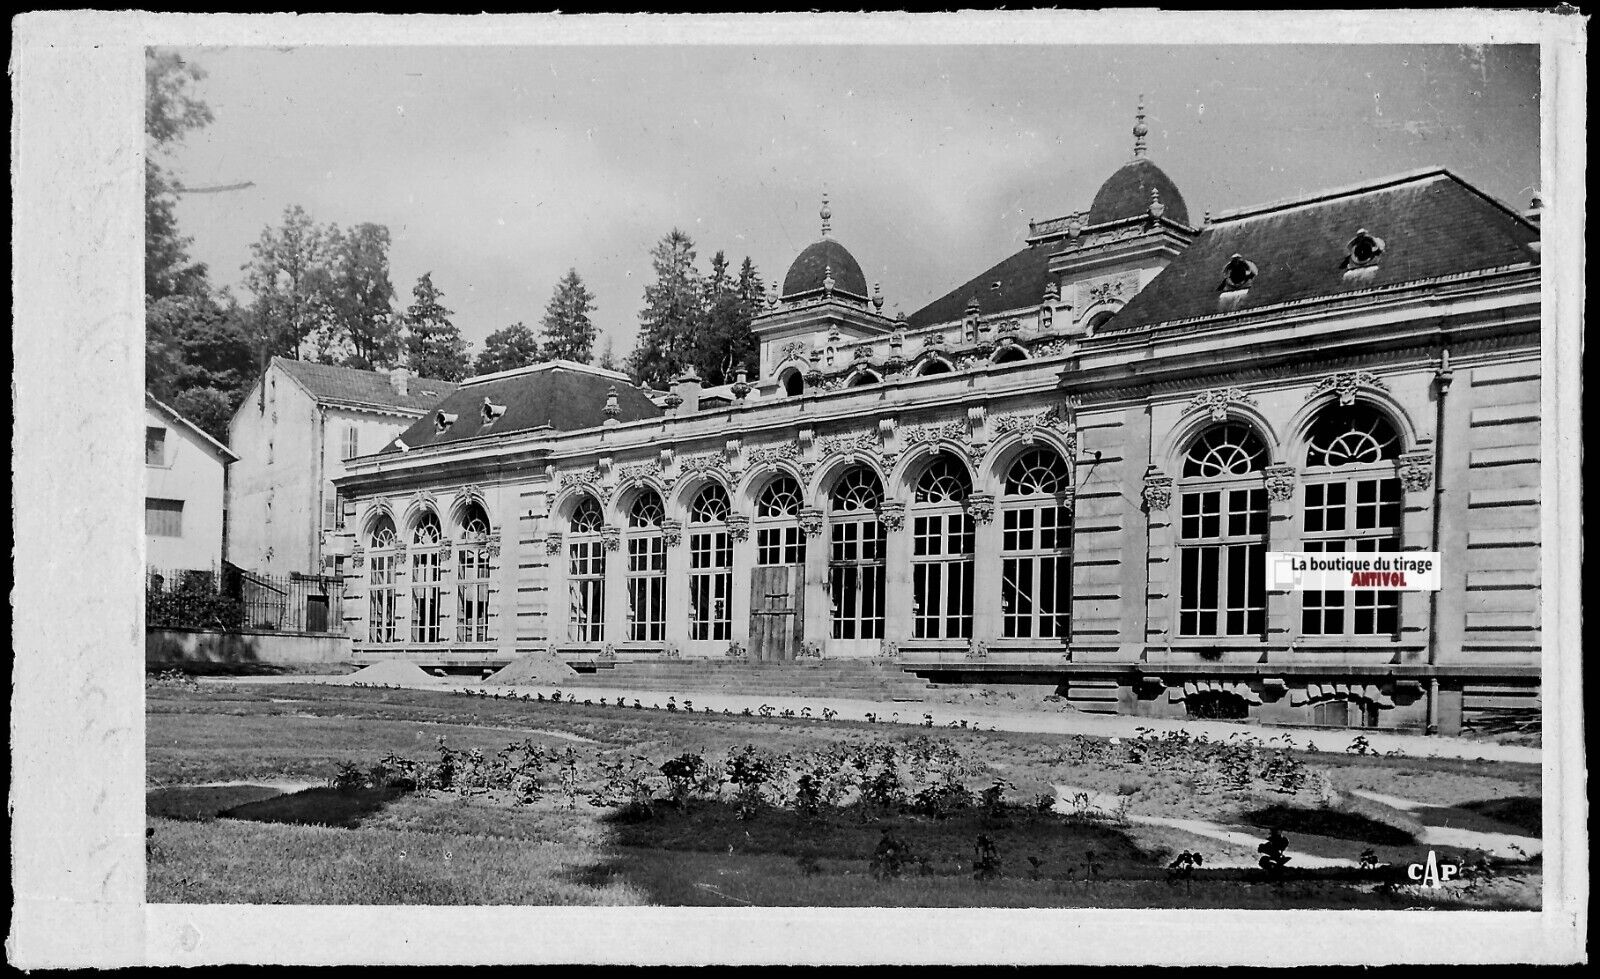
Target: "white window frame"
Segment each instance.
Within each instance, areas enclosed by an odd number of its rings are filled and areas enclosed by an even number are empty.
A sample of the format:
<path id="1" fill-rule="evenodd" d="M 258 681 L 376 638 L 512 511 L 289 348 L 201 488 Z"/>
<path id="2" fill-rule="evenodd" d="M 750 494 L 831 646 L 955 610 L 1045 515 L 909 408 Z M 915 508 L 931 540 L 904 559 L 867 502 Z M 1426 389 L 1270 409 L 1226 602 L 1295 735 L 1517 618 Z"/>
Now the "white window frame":
<path id="1" fill-rule="evenodd" d="M 1004 638 L 1068 641 L 1071 636 L 1073 511 L 1065 502 L 1072 488 L 1070 467 L 1055 449 L 1037 448 L 1022 452 L 1008 467 L 1001 507 L 1002 580 L 1001 585 L 1002 634 Z M 1047 590 L 1042 583 L 1048 578 L 1052 584 Z"/>

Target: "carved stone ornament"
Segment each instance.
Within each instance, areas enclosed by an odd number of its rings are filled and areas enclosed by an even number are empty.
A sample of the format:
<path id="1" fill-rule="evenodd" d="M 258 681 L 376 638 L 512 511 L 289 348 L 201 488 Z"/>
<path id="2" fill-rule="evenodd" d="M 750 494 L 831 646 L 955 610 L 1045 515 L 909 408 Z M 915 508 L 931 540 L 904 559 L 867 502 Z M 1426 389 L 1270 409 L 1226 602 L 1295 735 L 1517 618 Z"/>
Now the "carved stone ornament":
<path id="1" fill-rule="evenodd" d="M 804 359 L 809 352 L 810 348 L 804 341 L 795 340 L 784 344 L 780 350 L 780 363 L 795 358 Z"/>
<path id="2" fill-rule="evenodd" d="M 486 546 L 486 552 L 490 560 L 496 559 L 500 556 L 501 550 L 501 543 L 498 537 L 491 537 Z"/>
<path id="3" fill-rule="evenodd" d="M 1399 478 L 1405 490 L 1411 492 L 1424 492 L 1432 486 L 1434 463 L 1432 452 L 1424 452 L 1403 453 L 1399 458 Z"/>
<path id="4" fill-rule="evenodd" d="M 665 545 L 670 548 L 677 546 L 681 543 L 684 529 L 681 521 L 673 518 L 667 518 L 662 523 L 662 534 Z"/>
<path id="5" fill-rule="evenodd" d="M 880 641 L 880 657 L 886 659 L 899 659 L 899 644 L 891 640 L 884 639 Z"/>
<path id="6" fill-rule="evenodd" d="M 821 644 L 815 641 L 809 641 L 804 643 L 799 655 L 805 658 L 811 658 L 818 659 L 822 658 L 822 649 Z"/>
<path id="7" fill-rule="evenodd" d="M 725 654 L 727 658 L 738 659 L 746 659 L 746 650 L 744 646 L 737 641 L 730 641 Z"/>
<path id="8" fill-rule="evenodd" d="M 925 442 L 934 442 L 945 440 L 961 443 L 966 441 L 968 437 L 967 425 L 959 420 L 945 423 L 938 423 L 904 427 L 899 431 L 903 445 L 910 446 Z"/>
<path id="9" fill-rule="evenodd" d="M 1201 410 L 1209 410 L 1212 420 L 1218 422 L 1226 421 L 1229 405 L 1233 404 L 1256 405 L 1256 399 L 1250 394 L 1238 388 L 1210 389 L 1193 398 L 1185 409 L 1185 414 Z"/>
<path id="10" fill-rule="evenodd" d="M 605 550 L 610 551 L 616 551 L 620 549 L 621 539 L 621 527 L 607 525 L 601 528 L 601 536 Z"/>
<path id="11" fill-rule="evenodd" d="M 866 457 L 876 459 L 880 451 L 880 444 L 877 432 L 867 431 L 859 431 L 823 438 L 820 442 L 821 455 L 825 458 L 831 458 L 843 456 L 854 458 Z"/>
<path id="12" fill-rule="evenodd" d="M 1020 433 L 1022 443 L 1030 446 L 1034 444 L 1036 433 L 1041 429 L 1052 429 L 1066 435 L 1073 444 L 1075 453 L 1075 434 L 1069 413 L 1059 407 L 1053 407 L 1042 412 L 1020 413 L 997 416 L 994 420 L 994 428 L 997 433 L 1004 434 L 1015 432 Z"/>
<path id="13" fill-rule="evenodd" d="M 1265 485 L 1269 498 L 1276 502 L 1287 502 L 1292 500 L 1296 484 L 1296 472 L 1294 466 L 1278 464 L 1265 467 Z"/>
<path id="14" fill-rule="evenodd" d="M 884 500 L 880 508 L 880 521 L 886 530 L 890 532 L 900 532 L 904 527 L 906 518 L 907 504 L 901 501 Z"/>
<path id="15" fill-rule="evenodd" d="M 741 514 L 729 514 L 726 521 L 730 537 L 734 542 L 743 542 L 749 539 L 751 520 L 749 515 Z"/>
<path id="16" fill-rule="evenodd" d="M 563 546 L 563 536 L 561 532 L 549 532 L 546 536 L 545 544 L 547 553 L 552 554 L 557 554 L 561 553 Z"/>
<path id="17" fill-rule="evenodd" d="M 970 494 L 967 500 L 967 506 L 973 518 L 977 523 L 987 524 L 993 521 L 995 510 L 995 499 L 992 494 L 982 493 Z"/>
<path id="18" fill-rule="evenodd" d="M 564 490 L 575 487 L 592 488 L 596 487 L 602 478 L 598 467 L 592 467 L 585 470 L 574 472 L 565 472 L 560 474 L 559 481 L 560 488 Z"/>
<path id="19" fill-rule="evenodd" d="M 1339 405 L 1346 406 L 1354 404 L 1358 392 L 1363 388 L 1386 390 L 1388 386 L 1379 378 L 1369 371 L 1352 371 L 1338 373 L 1323 377 L 1316 383 L 1307 397 L 1308 401 L 1327 392 L 1337 393 Z"/>
<path id="20" fill-rule="evenodd" d="M 660 480 L 662 473 L 659 463 L 655 462 L 624 465 L 620 471 L 620 479 L 621 483 L 656 481 Z"/>
<path id="21" fill-rule="evenodd" d="M 1173 478 L 1157 473 L 1146 474 L 1142 493 L 1143 503 L 1147 512 L 1168 509 L 1171 505 L 1173 490 Z"/>
<path id="22" fill-rule="evenodd" d="M 1061 337 L 1048 339 L 1034 345 L 1031 352 L 1035 358 L 1053 356 L 1061 354 L 1072 348 L 1074 341 Z"/>
<path id="23" fill-rule="evenodd" d="M 666 659 L 677 659 L 681 658 L 681 652 L 679 647 L 676 643 L 670 642 L 665 645 L 663 652 Z"/>
<path id="24" fill-rule="evenodd" d="M 365 558 L 363 553 L 358 546 L 352 552 L 350 558 L 350 566 L 354 569 L 359 569 L 364 566 Z"/>
<path id="25" fill-rule="evenodd" d="M 987 657 L 987 646 L 985 642 L 975 640 L 970 637 L 967 641 L 967 648 L 965 654 L 965 658 L 969 660 L 985 660 Z"/>
<path id="26" fill-rule="evenodd" d="M 602 648 L 599 654 L 599 659 L 605 661 L 612 661 L 616 660 L 616 650 L 614 644 L 610 643 L 606 643 Z"/>
<path id="27" fill-rule="evenodd" d="M 792 461 L 798 459 L 801 453 L 798 442 L 782 442 L 771 445 L 765 445 L 748 449 L 744 454 L 746 463 L 750 466 L 756 466 L 776 463 L 782 461 Z"/>
<path id="28" fill-rule="evenodd" d="M 814 507 L 805 507 L 800 511 L 799 521 L 802 532 L 809 538 L 815 538 L 821 534 L 824 526 L 824 521 L 822 511 Z"/>

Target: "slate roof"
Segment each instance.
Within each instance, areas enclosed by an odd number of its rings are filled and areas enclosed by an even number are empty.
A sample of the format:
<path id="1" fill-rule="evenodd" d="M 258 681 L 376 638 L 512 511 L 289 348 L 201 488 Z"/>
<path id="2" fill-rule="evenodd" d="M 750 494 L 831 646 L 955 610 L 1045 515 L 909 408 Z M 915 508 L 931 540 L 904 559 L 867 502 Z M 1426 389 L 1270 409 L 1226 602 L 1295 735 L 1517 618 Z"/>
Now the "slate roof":
<path id="1" fill-rule="evenodd" d="M 633 385 L 622 375 L 566 361 L 557 361 L 467 380 L 398 437 L 410 448 L 459 442 L 548 427 L 561 432 L 597 427 L 607 420 L 603 410 L 610 389 L 616 387 L 621 422 L 660 417 L 663 413 L 644 390 Z M 504 414 L 485 425 L 481 410 L 486 397 L 492 404 L 505 406 Z M 436 428 L 437 413 L 456 414 L 457 420 L 442 434 Z M 381 452 L 387 453 L 400 451 L 392 440 Z"/>
<path id="2" fill-rule="evenodd" d="M 1231 295 L 1227 309 L 1238 311 L 1353 293 L 1458 274 L 1538 261 L 1538 229 L 1522 216 L 1440 167 L 1351 188 L 1221 215 L 1099 331 L 1106 335 L 1156 324 L 1222 313 L 1224 267 L 1235 253 L 1257 266 L 1257 273 L 1243 296 Z M 1349 242 L 1362 228 L 1383 241 L 1386 249 L 1371 267 L 1347 274 L 1346 259 Z"/>
<path id="3" fill-rule="evenodd" d="M 457 388 L 457 383 L 414 376 L 409 378 L 407 394 L 402 395 L 395 391 L 388 372 L 360 370 L 277 357 L 272 362 L 287 372 L 317 400 L 413 411 L 427 411 Z"/>
<path id="4" fill-rule="evenodd" d="M 981 312 L 987 314 L 1004 310 L 1037 305 L 1042 303 L 1051 253 L 1059 248 L 1059 244 L 1041 243 L 1023 249 L 907 317 L 908 325 L 915 329 L 958 320 L 964 316 L 966 307 L 971 298 L 977 296 Z"/>
<path id="5" fill-rule="evenodd" d="M 835 291 L 846 292 L 861 298 L 868 298 L 867 284 L 858 263 L 846 248 L 837 241 L 825 238 L 806 247 L 790 266 L 784 280 L 782 296 L 786 298 L 821 290 L 825 276 L 831 268 Z"/>
<path id="6" fill-rule="evenodd" d="M 1151 189 L 1159 190 L 1161 203 L 1167 208 L 1162 217 L 1185 225 L 1189 224 L 1186 204 L 1177 187 L 1161 168 L 1146 157 L 1138 156 L 1126 163 L 1102 184 L 1093 200 L 1086 221 L 1089 226 L 1146 215 L 1151 204 Z"/>

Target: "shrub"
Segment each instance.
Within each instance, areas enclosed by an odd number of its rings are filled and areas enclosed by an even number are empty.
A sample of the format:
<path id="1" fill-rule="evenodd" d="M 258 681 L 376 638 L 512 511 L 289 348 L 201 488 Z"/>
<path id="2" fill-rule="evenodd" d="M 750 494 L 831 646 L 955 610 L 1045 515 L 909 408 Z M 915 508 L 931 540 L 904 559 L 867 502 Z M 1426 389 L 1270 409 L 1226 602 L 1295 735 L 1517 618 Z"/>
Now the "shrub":
<path id="1" fill-rule="evenodd" d="M 979 880 L 989 880 L 997 876 L 1000 866 L 1000 861 L 995 843 L 988 836 L 980 834 L 976 837 L 973 864 L 974 877 Z"/>
<path id="2" fill-rule="evenodd" d="M 880 880 L 900 877 L 906 868 L 919 861 L 908 845 L 891 834 L 889 830 L 885 829 L 873 852 L 869 865 L 872 874 Z"/>
<path id="3" fill-rule="evenodd" d="M 747 744 L 741 752 L 730 751 L 724 765 L 726 780 L 736 786 L 735 797 L 739 807 L 740 818 L 752 818 L 757 812 L 762 801 L 761 788 L 771 780 L 775 771 L 774 761 L 770 755 L 760 752 L 752 745 Z"/>
<path id="4" fill-rule="evenodd" d="M 686 801 L 692 790 L 699 782 L 706 767 L 703 756 L 693 753 L 684 753 L 663 763 L 659 769 L 667 779 L 671 798 L 674 804 L 681 806 Z"/>

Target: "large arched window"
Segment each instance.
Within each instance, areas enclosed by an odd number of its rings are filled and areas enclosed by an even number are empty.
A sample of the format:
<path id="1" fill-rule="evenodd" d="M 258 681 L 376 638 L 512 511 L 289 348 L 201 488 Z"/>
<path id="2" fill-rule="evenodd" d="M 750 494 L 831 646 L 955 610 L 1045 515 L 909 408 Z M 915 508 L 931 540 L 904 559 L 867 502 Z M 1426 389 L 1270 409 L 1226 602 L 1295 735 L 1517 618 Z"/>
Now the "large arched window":
<path id="1" fill-rule="evenodd" d="M 396 571 L 399 558 L 395 551 L 398 542 L 394 522 L 388 515 L 381 515 L 373 522 L 368 542 L 371 550 L 368 556 L 369 641 L 376 643 L 391 643 L 396 641 Z"/>
<path id="2" fill-rule="evenodd" d="M 1386 417 L 1372 406 L 1359 402 L 1350 406 L 1331 406 L 1319 412 L 1308 431 L 1302 519 L 1303 549 L 1308 552 L 1399 551 L 1403 495 L 1395 464 L 1401 448 L 1399 435 Z M 1399 591 L 1319 591 L 1309 590 L 1301 592 L 1301 633 L 1310 636 L 1394 636 L 1399 632 Z"/>
<path id="3" fill-rule="evenodd" d="M 732 546 L 727 524 L 730 504 L 726 489 L 712 482 L 699 492 L 690 507 L 690 571 L 689 638 L 697 640 L 728 640 L 731 636 Z"/>
<path id="4" fill-rule="evenodd" d="M 569 615 L 568 636 L 573 641 L 598 642 L 604 639 L 604 587 L 606 560 L 602 536 L 604 518 L 599 503 L 592 497 L 584 496 L 577 502 L 569 522 L 568 556 L 569 560 Z"/>
<path id="5" fill-rule="evenodd" d="M 1072 519 L 1071 501 L 1072 483 L 1070 469 L 1061 455 L 1051 448 L 1036 448 L 1022 452 L 1007 470 L 1002 508 L 1002 591 L 1003 635 L 1008 638 L 1034 638 L 1066 640 L 1070 637 Z"/>
<path id="6" fill-rule="evenodd" d="M 950 364 L 942 359 L 930 358 L 916 370 L 916 376 L 929 376 L 950 373 L 952 369 Z"/>
<path id="7" fill-rule="evenodd" d="M 1267 520 L 1267 502 L 1262 471 L 1267 461 L 1267 448 L 1252 428 L 1242 423 L 1226 423 L 1209 427 L 1193 440 L 1185 456 L 1180 487 L 1179 549 L 1180 553 L 1179 635 L 1188 637 L 1265 636 L 1265 591 L 1264 572 Z"/>
<path id="8" fill-rule="evenodd" d="M 804 392 L 804 382 L 801 372 L 797 369 L 792 368 L 783 372 L 779 379 L 785 395 L 789 397 L 800 397 Z"/>
<path id="9" fill-rule="evenodd" d="M 879 515 L 884 496 L 881 482 L 873 471 L 863 466 L 856 466 L 846 471 L 835 486 L 830 499 L 829 593 L 833 639 L 882 639 L 884 616 L 884 563 L 885 535 Z"/>
<path id="10" fill-rule="evenodd" d="M 441 624 L 441 608 L 443 592 L 445 555 L 442 529 L 437 514 L 429 509 L 419 514 L 412 523 L 410 553 L 411 596 L 411 641 L 415 643 L 437 643 L 442 641 Z"/>
<path id="11" fill-rule="evenodd" d="M 802 491 L 794 478 L 786 474 L 780 474 L 767 483 L 757 500 L 756 511 L 757 565 L 765 567 L 802 565 L 805 560 L 805 539 L 800 529 L 798 520 L 802 504 Z"/>
<path id="12" fill-rule="evenodd" d="M 456 547 L 457 597 L 456 616 L 457 620 L 456 639 L 463 642 L 487 642 L 489 625 L 490 566 L 487 540 L 490 526 L 488 516 L 483 506 L 475 501 L 465 506 L 459 516 L 459 542 Z"/>
<path id="13" fill-rule="evenodd" d="M 972 631 L 974 589 L 973 572 L 975 525 L 963 506 L 973 490 L 970 476 L 964 463 L 947 453 L 940 453 L 925 467 L 916 483 L 913 500 L 912 530 L 913 635 L 917 638 L 970 638 Z"/>
<path id="14" fill-rule="evenodd" d="M 663 533 L 664 509 L 659 495 L 654 490 L 646 489 L 638 493 L 629 509 L 627 537 L 627 590 L 629 605 L 628 639 L 635 641 L 663 642 L 665 635 L 666 589 L 666 554 Z"/>

